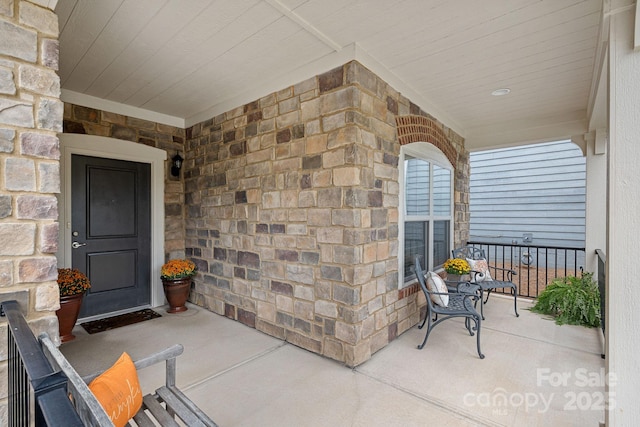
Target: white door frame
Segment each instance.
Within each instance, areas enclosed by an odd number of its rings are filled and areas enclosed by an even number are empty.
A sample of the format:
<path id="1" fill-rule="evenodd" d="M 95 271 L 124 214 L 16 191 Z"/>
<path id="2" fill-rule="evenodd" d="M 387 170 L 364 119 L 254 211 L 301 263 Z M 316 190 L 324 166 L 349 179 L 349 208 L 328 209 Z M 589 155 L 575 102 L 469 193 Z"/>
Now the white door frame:
<path id="1" fill-rule="evenodd" d="M 99 136 L 78 134 L 59 134 L 61 155 L 60 162 L 60 172 L 62 187 L 59 196 L 59 219 L 60 227 L 57 257 L 59 267 L 71 267 L 71 261 L 71 169 L 71 158 L 73 154 L 130 161 L 150 164 L 151 170 L 151 263 L 150 267 L 151 289 L 151 306 L 156 307 L 164 304 L 165 300 L 160 277 L 160 270 L 164 260 L 164 185 L 165 163 L 168 154 L 163 150 L 145 145 L 113 138 Z"/>

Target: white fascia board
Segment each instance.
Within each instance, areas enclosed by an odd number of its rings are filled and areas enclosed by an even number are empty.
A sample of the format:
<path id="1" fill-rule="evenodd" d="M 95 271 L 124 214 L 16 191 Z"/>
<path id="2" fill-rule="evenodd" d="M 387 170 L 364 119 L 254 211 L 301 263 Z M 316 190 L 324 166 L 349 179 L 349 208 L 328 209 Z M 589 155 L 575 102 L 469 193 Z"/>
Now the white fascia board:
<path id="1" fill-rule="evenodd" d="M 571 120 L 552 122 L 535 126 L 526 127 L 510 126 L 479 129 L 470 129 L 469 134 L 465 141 L 465 146 L 470 152 L 490 149 L 510 147 L 543 142 L 549 142 L 570 139 L 575 135 L 582 135 L 587 132 L 588 123 L 586 118 L 576 118 Z"/>
<path id="2" fill-rule="evenodd" d="M 370 70 L 392 87 L 439 121 L 463 137 L 466 132 L 462 126 L 442 110 L 421 96 L 407 84 L 356 44 L 352 43 L 338 51 L 332 52 L 316 60 L 269 80 L 263 80 L 257 85 L 240 94 L 222 101 L 208 109 L 186 118 L 184 126 L 188 127 L 216 116 L 275 92 L 326 72 L 354 60 L 359 62 Z"/>
<path id="3" fill-rule="evenodd" d="M 140 108 L 83 94 L 73 91 L 62 89 L 61 96 L 62 101 L 86 107 L 93 108 L 140 119 L 172 126 L 185 129 L 185 119 Z"/>
<path id="4" fill-rule="evenodd" d="M 58 2 L 58 0 L 28 0 L 32 3 L 34 3 L 46 8 L 47 8 L 53 11 L 55 8 Z"/>

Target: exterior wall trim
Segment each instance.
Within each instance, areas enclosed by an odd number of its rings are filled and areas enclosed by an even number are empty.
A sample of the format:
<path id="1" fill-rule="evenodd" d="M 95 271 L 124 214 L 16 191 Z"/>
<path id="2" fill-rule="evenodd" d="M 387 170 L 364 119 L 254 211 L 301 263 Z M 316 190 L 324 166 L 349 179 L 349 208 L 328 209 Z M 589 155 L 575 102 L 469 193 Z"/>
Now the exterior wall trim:
<path id="1" fill-rule="evenodd" d="M 164 230 L 165 226 L 164 203 L 164 163 L 168 154 L 163 150 L 132 142 L 107 137 L 79 134 L 59 134 L 61 148 L 60 173 L 64 190 L 58 195 L 60 207 L 59 220 L 62 225 L 59 240 L 57 257 L 59 267 L 71 267 L 71 261 L 71 163 L 71 156 L 75 154 L 147 163 L 151 164 L 151 303 L 154 307 L 164 305 L 164 296 L 159 274 L 160 269 L 164 261 Z"/>
<path id="2" fill-rule="evenodd" d="M 415 292 L 403 290 L 411 286 L 409 282 L 404 282 L 404 261 L 405 257 L 404 248 L 404 239 L 399 236 L 404 236 L 405 222 L 405 189 L 406 183 L 404 177 L 405 172 L 404 163 L 407 155 L 414 157 L 427 159 L 431 162 L 450 170 L 452 174 L 452 190 L 450 195 L 451 201 L 451 218 L 452 218 L 449 238 L 452 245 L 454 244 L 454 228 L 456 227 L 455 218 L 455 205 L 454 200 L 455 194 L 453 181 L 455 180 L 456 172 L 455 164 L 451 164 L 449 158 L 433 143 L 421 141 L 417 141 L 403 145 L 400 151 L 398 164 L 399 174 L 399 202 L 398 213 L 399 217 L 398 226 L 399 230 L 398 261 L 398 285 L 402 295 L 408 296 Z M 429 267 L 428 261 L 425 260 L 426 267 Z M 414 279 L 412 284 L 417 284 Z"/>

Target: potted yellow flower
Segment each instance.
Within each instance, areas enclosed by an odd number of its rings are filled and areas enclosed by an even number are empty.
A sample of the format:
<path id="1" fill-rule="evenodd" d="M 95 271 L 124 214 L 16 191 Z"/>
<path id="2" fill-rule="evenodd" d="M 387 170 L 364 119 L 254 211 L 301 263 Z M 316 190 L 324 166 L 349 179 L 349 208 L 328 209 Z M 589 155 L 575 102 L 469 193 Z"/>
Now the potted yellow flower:
<path id="1" fill-rule="evenodd" d="M 59 268 L 57 281 L 59 289 L 60 303 L 60 309 L 55 312 L 58 319 L 60 336 L 61 342 L 66 342 L 75 339 L 72 330 L 77 320 L 85 292 L 91 287 L 88 277 L 83 273 L 77 269 L 65 268 Z"/>
<path id="2" fill-rule="evenodd" d="M 165 295 L 170 307 L 167 311 L 169 313 L 175 313 L 187 310 L 186 303 L 191 289 L 192 277 L 197 273 L 197 266 L 192 261 L 184 259 L 173 259 L 164 264 L 161 269 L 161 278 Z"/>
<path id="3" fill-rule="evenodd" d="M 457 281 L 468 280 L 465 276 L 469 274 L 471 270 L 469 263 L 465 259 L 457 258 L 449 258 L 443 265 L 443 267 L 447 273 L 447 280 L 453 281 Z"/>

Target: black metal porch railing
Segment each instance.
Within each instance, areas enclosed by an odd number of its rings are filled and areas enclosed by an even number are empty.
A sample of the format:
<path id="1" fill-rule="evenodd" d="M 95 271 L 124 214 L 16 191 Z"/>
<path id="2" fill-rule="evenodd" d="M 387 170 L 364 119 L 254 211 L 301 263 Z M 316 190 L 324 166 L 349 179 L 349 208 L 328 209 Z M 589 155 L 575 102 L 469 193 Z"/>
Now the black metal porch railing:
<path id="1" fill-rule="evenodd" d="M 469 245 L 483 249 L 487 257 L 488 264 L 496 266 L 515 270 L 517 274 L 513 277 L 513 281 L 518 287 L 519 296 L 535 298 L 544 290 L 549 282 L 555 278 L 581 274 L 585 264 L 585 248 L 524 245 L 512 244 L 501 244 L 473 241 L 469 241 Z M 506 277 L 497 277 L 498 280 L 506 280 Z"/>
<path id="2" fill-rule="evenodd" d="M 8 374 L 8 427 L 49 426 L 81 427 L 83 425 L 67 394 L 67 377 L 61 372 L 55 372 L 52 368 L 42 350 L 39 342 L 34 335 L 21 312 L 19 304 L 15 301 L 6 301 L 1 303 L 1 315 L 6 317 L 8 321 Z"/>
<path id="3" fill-rule="evenodd" d="M 606 292 L 605 288 L 606 278 L 605 268 L 606 264 L 606 256 L 602 250 L 596 248 L 596 254 L 598 258 L 598 270 L 597 279 L 599 291 L 600 299 L 600 312 L 601 316 L 600 321 L 603 334 L 605 333 L 605 326 L 606 328 L 605 320 L 605 302 Z M 604 349 L 602 355 L 601 353 L 602 358 L 605 358 L 605 354 Z"/>

